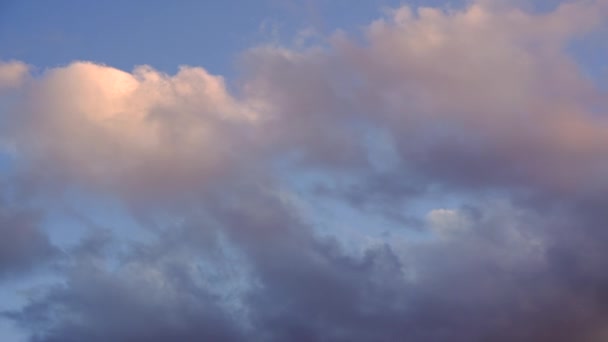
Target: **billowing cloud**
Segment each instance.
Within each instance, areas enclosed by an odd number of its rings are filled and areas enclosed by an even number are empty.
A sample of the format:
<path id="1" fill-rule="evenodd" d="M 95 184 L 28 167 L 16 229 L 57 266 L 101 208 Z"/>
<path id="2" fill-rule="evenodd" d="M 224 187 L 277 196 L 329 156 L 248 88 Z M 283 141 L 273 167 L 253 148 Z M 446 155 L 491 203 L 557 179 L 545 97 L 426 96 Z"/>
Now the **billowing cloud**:
<path id="1" fill-rule="evenodd" d="M 210 74 L 202 68 L 183 67 L 175 76 L 169 76 L 144 66 L 137 68 L 131 73 L 87 62 L 76 62 L 68 66 L 49 70 L 31 83 L 23 96 L 22 103 L 14 105 L 14 110 L 19 113 L 13 120 L 13 127 L 7 134 L 12 143 L 29 162 L 44 169 L 44 174 L 36 173 L 37 178 L 70 178 L 84 186 L 103 187 L 130 194 L 151 191 L 159 195 L 164 191 L 182 191 L 195 184 L 209 183 L 208 179 L 219 173 L 228 172 L 235 155 L 244 155 L 250 146 L 246 124 L 252 125 L 256 118 L 254 110 L 240 103 L 228 94 L 223 79 Z"/>
<path id="2" fill-rule="evenodd" d="M 579 189 L 581 179 L 588 179 L 595 186 L 605 186 L 602 174 L 606 166 L 604 160 L 595 156 L 605 153 L 606 120 L 595 112 L 602 102 L 602 94 L 580 71 L 575 61 L 566 51 L 572 39 L 603 24 L 598 13 L 605 13 L 605 4 L 598 2 L 580 2 L 564 4 L 551 13 L 540 15 L 506 7 L 495 8 L 483 2 L 473 4 L 462 11 L 448 12 L 439 9 L 402 7 L 393 11 L 385 18 L 374 22 L 365 30 L 366 40 L 362 45 L 340 33 L 329 40 L 331 50 L 286 51 L 280 48 L 255 49 L 251 54 L 254 73 L 249 87 L 253 93 L 266 99 L 281 113 L 291 113 L 295 118 L 283 116 L 285 120 L 306 122 L 297 126 L 296 137 L 306 134 L 308 147 L 326 139 L 335 160 L 352 156 L 353 147 L 361 143 L 357 124 L 362 121 L 388 130 L 403 161 L 438 181 L 469 186 L 540 186 L 558 191 Z M 307 124 L 314 126 L 311 133 L 298 129 Z"/>
<path id="3" fill-rule="evenodd" d="M 2 312 L 29 333 L 32 341 L 157 341 L 177 340 L 344 341 L 604 341 L 608 335 L 605 323 L 608 316 L 606 264 L 605 202 L 608 195 L 607 162 L 608 151 L 605 92 L 586 76 L 568 46 L 606 25 L 606 1 L 567 1 L 547 13 L 529 13 L 502 1 L 474 1 L 462 9 L 398 7 L 365 27 L 362 38 L 339 31 L 317 46 L 296 49 L 272 45 L 252 48 L 242 56 L 245 72 L 235 92 L 221 78 L 197 67 L 182 67 L 176 75 L 167 75 L 146 66 L 127 72 L 88 62 L 75 62 L 27 79 L 9 106 L 4 142 L 14 146 L 14 162 L 23 182 L 46 200 L 56 195 L 48 185 L 77 189 L 87 196 L 109 196 L 123 204 L 152 237 L 140 240 L 90 239 L 67 251 L 55 271 L 64 281 L 36 292 L 22 308 Z M 381 220 L 357 222 L 344 207 Z"/>
<path id="4" fill-rule="evenodd" d="M 18 61 L 2 62 L 0 60 L 0 91 L 20 87 L 24 82 L 29 72 L 28 66 L 24 63 Z"/>

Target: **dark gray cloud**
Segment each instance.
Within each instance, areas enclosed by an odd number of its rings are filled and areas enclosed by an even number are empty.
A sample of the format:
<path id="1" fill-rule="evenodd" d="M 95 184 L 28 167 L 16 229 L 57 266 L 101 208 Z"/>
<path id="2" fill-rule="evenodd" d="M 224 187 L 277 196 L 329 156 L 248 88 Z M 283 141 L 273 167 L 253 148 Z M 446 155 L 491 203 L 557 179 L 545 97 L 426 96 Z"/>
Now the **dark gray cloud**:
<path id="1" fill-rule="evenodd" d="M 5 204 L 0 204 L 0 251 L 0 279 L 9 276 L 24 273 L 42 264 L 47 263 L 58 256 L 59 252 L 51 243 L 45 233 L 41 230 L 40 225 L 41 224 L 40 215 L 30 210 L 16 208 Z"/>
<path id="2" fill-rule="evenodd" d="M 310 227 L 276 197 L 250 191 L 239 200 L 216 205 L 210 216 L 191 215 L 185 222 L 166 231 L 154 242 L 133 246 L 117 255 L 110 252 L 113 241 L 103 237 L 84 241 L 82 246 L 71 251 L 73 259 L 64 269 L 65 283 L 47 289 L 44 294 L 32 299 L 25 309 L 7 314 L 33 333 L 32 341 L 61 341 L 100 340 L 130 341 L 188 339 L 192 340 L 341 341 L 399 340 L 406 338 L 416 341 L 603 341 L 606 306 L 605 239 L 599 239 L 600 225 L 582 225 L 576 216 L 558 214 L 545 217 L 504 202 L 486 203 L 451 211 L 437 211 L 427 225 L 441 237 L 417 242 L 389 241 L 382 245 L 365 247 L 362 254 L 354 254 L 334 239 L 315 237 Z"/>

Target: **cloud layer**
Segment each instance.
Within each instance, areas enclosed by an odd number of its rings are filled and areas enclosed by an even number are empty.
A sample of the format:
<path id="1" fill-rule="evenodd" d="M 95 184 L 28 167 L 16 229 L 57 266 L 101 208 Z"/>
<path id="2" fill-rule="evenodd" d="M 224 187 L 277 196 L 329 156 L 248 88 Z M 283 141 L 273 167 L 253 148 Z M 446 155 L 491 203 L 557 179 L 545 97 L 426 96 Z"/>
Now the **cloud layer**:
<path id="1" fill-rule="evenodd" d="M 3 317 L 18 324 L 33 341 L 167 341 L 171 340 L 350 341 L 602 341 L 607 338 L 608 292 L 605 201 L 608 194 L 608 133 L 606 93 L 587 76 L 570 51 L 571 44 L 606 26 L 607 1 L 567 1 L 548 13 L 528 12 L 497 1 L 475 1 L 461 9 L 397 7 L 364 28 L 363 37 L 337 32 L 317 45 L 296 48 L 272 45 L 254 47 L 242 55 L 243 75 L 234 87 L 200 67 L 181 67 L 176 75 L 167 75 L 145 65 L 128 72 L 89 62 L 76 62 L 32 76 L 21 62 L 0 63 L 3 146 L 10 146 L 14 187 L 27 192 L 28 203 L 44 212 L 44 203 L 69 200 L 65 194 L 75 190 L 89 197 L 109 197 L 117 201 L 152 238 L 125 240 L 111 234 L 90 233 L 74 246 L 52 246 L 39 220 L 0 211 L 0 233 L 11 238 L 0 241 L 0 272 L 25 271 L 54 257 L 53 273 L 62 280 L 30 295 L 22 308 L 2 311 Z"/>

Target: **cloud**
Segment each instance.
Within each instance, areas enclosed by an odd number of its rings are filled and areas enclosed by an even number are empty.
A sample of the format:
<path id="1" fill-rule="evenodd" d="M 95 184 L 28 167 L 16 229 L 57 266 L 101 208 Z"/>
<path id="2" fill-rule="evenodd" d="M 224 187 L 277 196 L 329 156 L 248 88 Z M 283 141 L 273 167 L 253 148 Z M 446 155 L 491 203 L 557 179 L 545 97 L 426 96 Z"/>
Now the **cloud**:
<path id="1" fill-rule="evenodd" d="M 37 189 L 37 196 L 66 200 L 48 189 L 52 186 L 80 189 L 87 196 L 109 196 L 120 202 L 153 237 L 144 241 L 120 241 L 114 237 L 86 240 L 67 252 L 56 272 L 63 281 L 28 298 L 23 308 L 2 313 L 30 333 L 32 341 L 152 341 L 156 340 L 365 341 L 603 341 L 606 337 L 606 244 L 604 204 L 608 191 L 605 174 L 608 148 L 604 95 L 568 52 L 568 45 L 605 25 L 606 1 L 571 1 L 547 13 L 530 13 L 498 1 L 475 1 L 460 9 L 398 7 L 365 28 L 363 38 L 338 32 L 317 46 L 302 48 L 257 46 L 241 56 L 246 71 L 236 91 L 230 91 L 223 78 L 198 67 L 183 67 L 173 76 L 142 66 L 128 72 L 89 62 L 75 62 L 29 79 L 12 104 L 4 140 L 15 146 L 15 162 L 24 182 Z M 323 210 L 305 211 L 296 202 L 309 201 L 328 211 L 336 210 L 335 202 L 366 214 L 395 217 L 384 227 L 359 227 L 369 224 L 337 215 L 339 231 L 324 223 Z M 43 237 L 25 238 L 17 252 L 29 251 L 20 266 L 38 257 L 45 244 Z"/>
<path id="2" fill-rule="evenodd" d="M 65 272 L 66 284 L 47 288 L 44 295 L 33 299 L 23 310 L 6 314 L 32 331 L 35 341 L 101 340 L 111 338 L 118 341 L 163 340 L 173 338 L 238 340 L 245 337 L 262 340 L 325 340 L 340 341 L 397 340 L 405 336 L 416 341 L 481 341 L 485 340 L 562 341 L 578 340 L 601 341 L 604 307 L 601 303 L 601 289 L 605 281 L 599 264 L 587 270 L 579 267 L 596 257 L 575 254 L 561 238 L 553 240 L 546 232 L 562 218 L 546 219 L 503 203 L 493 203 L 462 209 L 462 216 L 468 220 L 468 230 L 439 240 L 433 239 L 401 245 L 389 241 L 381 246 L 367 248 L 361 256 L 350 256 L 336 241 L 316 238 L 288 207 L 260 193 L 250 194 L 246 200 L 258 200 L 244 212 L 237 207 L 248 201 L 216 209 L 213 221 L 195 218 L 166 230 L 157 242 L 137 246 L 115 265 L 97 248 L 78 248 Z M 212 228 L 204 223 L 214 221 L 220 235 L 208 233 Z M 575 227 L 565 225 L 564 233 Z"/>
<path id="3" fill-rule="evenodd" d="M 139 67 L 131 73 L 87 62 L 75 62 L 67 66 L 49 70 L 34 81 L 22 96 L 23 102 L 13 105 L 20 114 L 13 118 L 13 127 L 7 134 L 17 151 L 28 162 L 46 169 L 43 174 L 37 172 L 31 177 L 41 179 L 70 178 L 86 187 L 106 188 L 115 191 L 144 196 L 147 191 L 156 194 L 183 191 L 194 184 L 206 184 L 213 177 L 229 170 L 235 155 L 242 155 L 249 146 L 247 129 L 255 120 L 255 112 L 229 95 L 221 77 L 211 75 L 201 68 L 183 67 L 175 76 L 168 76 L 145 66 Z"/>
<path id="4" fill-rule="evenodd" d="M 560 6 L 549 14 L 532 14 L 508 7 L 495 7 L 476 2 L 465 9 L 451 12 L 432 8 L 420 8 L 415 11 L 408 7 L 395 8 L 386 18 L 375 21 L 365 30 L 366 38 L 363 44 L 340 33 L 329 39 L 330 48 L 290 52 L 280 48 L 255 49 L 251 54 L 253 74 L 249 85 L 253 95 L 265 99 L 282 118 L 299 124 L 291 126 L 286 123 L 280 126 L 292 139 L 305 139 L 306 151 L 319 157 L 332 153 L 325 160 L 358 160 L 362 157 L 360 125 L 368 124 L 388 130 L 401 158 L 412 168 L 437 180 L 455 185 L 474 186 L 518 186 L 551 188 L 557 191 L 575 191 L 580 185 L 578 180 L 585 178 L 593 182 L 604 183 L 597 176 L 606 166 L 594 156 L 604 152 L 606 123 L 602 117 L 595 115 L 594 104 L 601 102 L 601 93 L 580 71 L 575 61 L 566 52 L 567 45 L 576 37 L 602 25 L 600 13 L 605 10 L 604 4 L 593 2 L 577 2 Z M 583 170 L 574 165 L 589 165 Z"/>
<path id="5" fill-rule="evenodd" d="M 29 72 L 29 68 L 25 63 L 18 61 L 14 61 L 4 62 L 0 61 L 0 91 L 10 89 L 17 88 L 22 86 L 27 77 Z"/>
<path id="6" fill-rule="evenodd" d="M 0 241 L 0 279 L 25 273 L 40 265 L 47 263 L 58 256 L 59 252 L 56 247 L 52 245 L 47 236 L 40 228 L 40 221 L 39 216 L 28 210 L 22 210 L 4 205 L 0 209 L 0 234 L 3 238 Z"/>

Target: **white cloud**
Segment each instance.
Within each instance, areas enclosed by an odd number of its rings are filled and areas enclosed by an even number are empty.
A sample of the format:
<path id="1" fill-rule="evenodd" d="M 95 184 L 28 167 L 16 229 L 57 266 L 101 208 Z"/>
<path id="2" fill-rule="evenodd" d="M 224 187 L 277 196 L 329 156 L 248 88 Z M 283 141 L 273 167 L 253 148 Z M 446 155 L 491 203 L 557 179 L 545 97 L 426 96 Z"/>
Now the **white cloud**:
<path id="1" fill-rule="evenodd" d="M 206 178 L 221 174 L 234 156 L 252 145 L 245 143 L 248 128 L 254 124 L 255 112 L 229 95 L 222 77 L 212 75 L 202 68 L 182 67 L 176 75 L 170 76 L 145 66 L 139 67 L 130 73 L 106 66 L 85 62 L 76 62 L 64 67 L 51 69 L 33 82 L 23 95 L 23 102 L 14 107 L 18 113 L 11 136 L 19 153 L 37 164 L 51 166 L 50 172 L 55 171 L 88 185 L 108 187 L 118 191 L 167 190 L 173 187 L 183 189 L 185 183 L 206 183 Z"/>
<path id="2" fill-rule="evenodd" d="M 432 231 L 440 237 L 448 237 L 451 235 L 466 231 L 471 227 L 471 223 L 467 217 L 456 210 L 448 209 L 434 209 L 427 213 L 426 219 L 428 224 Z"/>
<path id="3" fill-rule="evenodd" d="M 4 62 L 0 61 L 0 90 L 6 89 L 17 88 L 21 86 L 26 79 L 28 75 L 29 68 L 25 63 L 18 61 L 14 61 Z"/>

